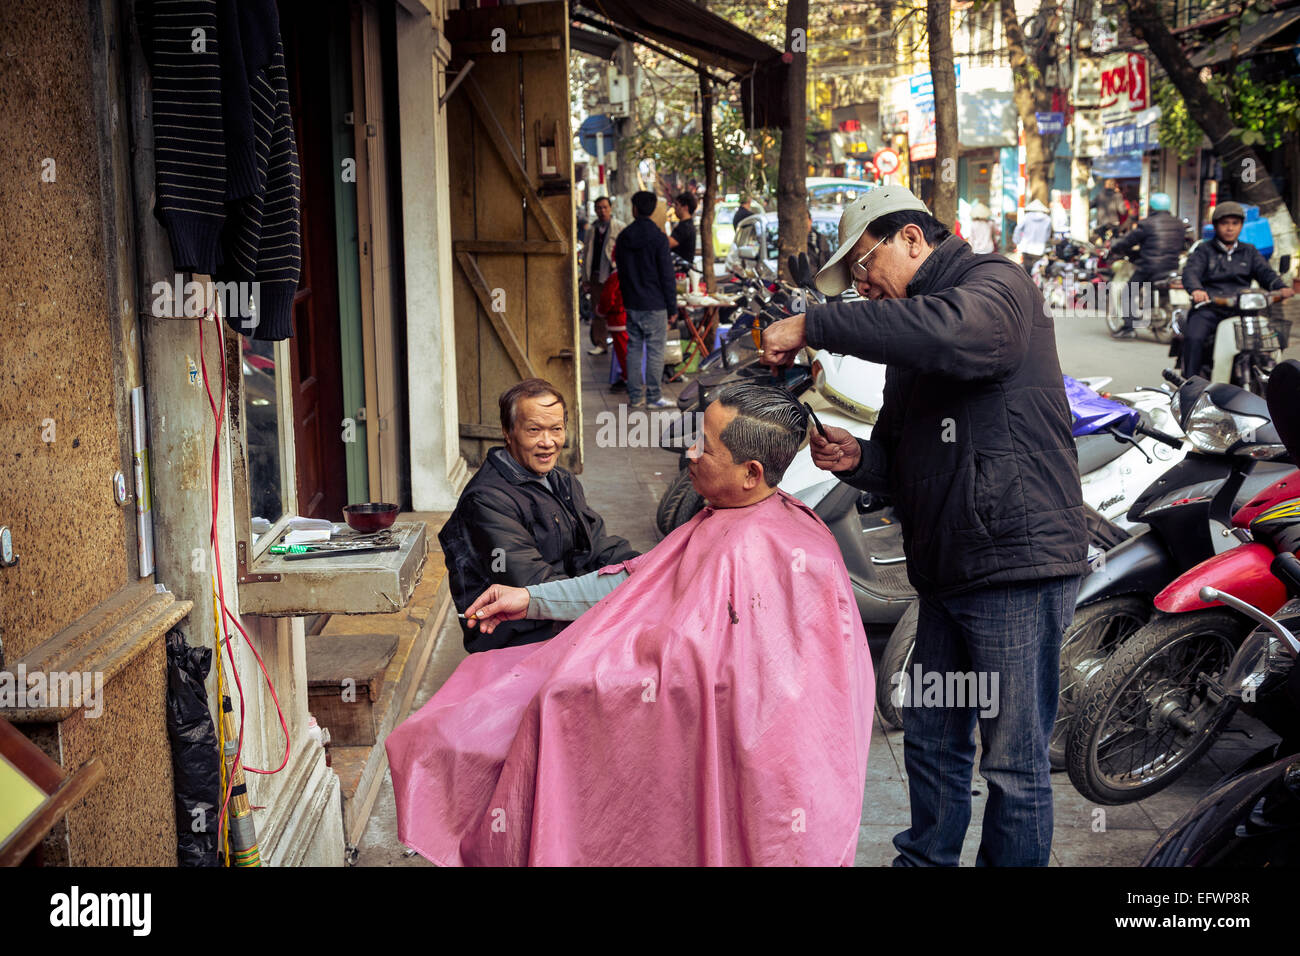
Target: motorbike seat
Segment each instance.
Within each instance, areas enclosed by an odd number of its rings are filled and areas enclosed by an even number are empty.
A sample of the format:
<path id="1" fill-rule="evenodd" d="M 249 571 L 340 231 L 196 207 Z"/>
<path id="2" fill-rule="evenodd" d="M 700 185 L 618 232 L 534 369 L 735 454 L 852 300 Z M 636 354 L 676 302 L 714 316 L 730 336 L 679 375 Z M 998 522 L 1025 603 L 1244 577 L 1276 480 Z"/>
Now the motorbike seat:
<path id="1" fill-rule="evenodd" d="M 1132 447 L 1128 442 L 1120 441 L 1108 432 L 1099 432 L 1077 437 L 1075 441 L 1078 454 L 1078 467 L 1080 475 L 1085 475 L 1102 467 L 1121 456 Z"/>

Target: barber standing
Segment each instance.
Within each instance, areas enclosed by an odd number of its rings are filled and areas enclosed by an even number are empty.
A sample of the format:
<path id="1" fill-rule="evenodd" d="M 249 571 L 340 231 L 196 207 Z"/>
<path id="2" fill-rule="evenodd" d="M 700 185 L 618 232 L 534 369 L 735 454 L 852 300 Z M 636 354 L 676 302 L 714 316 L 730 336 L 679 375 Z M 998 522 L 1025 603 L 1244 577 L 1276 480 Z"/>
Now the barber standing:
<path id="1" fill-rule="evenodd" d="M 983 710 L 957 700 L 922 707 L 920 691 L 902 707 L 912 826 L 895 837 L 896 865 L 957 865 L 970 816 L 976 720 L 984 749 L 979 769 L 990 787 L 977 862 L 984 865 L 1047 865 L 1054 825 L 1048 744 L 1057 709 L 1059 644 L 1086 567 L 1087 533 L 1074 443 L 1050 314 L 1026 272 L 1005 257 L 977 256 L 904 187 L 873 189 L 846 209 L 839 225 L 840 248 L 815 279 L 820 291 L 837 295 L 852 283 L 863 299 L 809 306 L 808 312 L 776 323 L 763 332 L 764 362 L 786 366 L 805 344 L 887 365 L 883 403 L 869 442 L 833 426 L 811 439 L 814 461 L 853 486 L 891 496 L 901 521 L 910 580 L 918 591 L 920 609 L 913 665 L 945 677 L 975 673 L 998 681 L 996 707 Z"/>

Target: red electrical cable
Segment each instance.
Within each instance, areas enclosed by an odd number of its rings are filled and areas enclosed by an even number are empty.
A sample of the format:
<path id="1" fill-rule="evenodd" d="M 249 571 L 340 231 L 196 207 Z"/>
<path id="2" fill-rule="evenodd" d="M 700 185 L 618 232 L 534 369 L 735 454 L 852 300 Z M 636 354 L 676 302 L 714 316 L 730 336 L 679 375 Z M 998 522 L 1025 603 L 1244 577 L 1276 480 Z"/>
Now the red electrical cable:
<path id="1" fill-rule="evenodd" d="M 200 367 L 210 408 L 214 416 L 215 430 L 210 480 L 212 508 L 210 530 L 210 543 L 213 549 L 217 583 L 217 598 L 224 620 L 228 619 L 245 639 L 246 644 L 253 653 L 264 676 L 276 707 L 285 740 L 284 756 L 280 765 L 274 771 L 243 766 L 249 772 L 267 774 L 277 773 L 286 766 L 290 755 L 291 745 L 287 724 L 272 681 L 261 657 L 238 618 L 230 611 L 225 602 L 218 530 L 221 428 L 224 421 L 224 404 L 228 387 L 228 373 L 225 359 L 224 342 L 218 330 L 219 353 L 221 360 L 221 402 L 217 401 L 212 392 L 206 366 L 203 336 L 203 324 L 208 314 L 213 314 L 216 321 L 221 321 L 211 309 L 198 318 Z M 237 748 L 218 820 L 224 820 L 233 791 L 233 769 L 241 765 L 246 713 L 243 686 L 228 637 L 225 642 L 232 673 L 240 697 L 240 716 Z"/>

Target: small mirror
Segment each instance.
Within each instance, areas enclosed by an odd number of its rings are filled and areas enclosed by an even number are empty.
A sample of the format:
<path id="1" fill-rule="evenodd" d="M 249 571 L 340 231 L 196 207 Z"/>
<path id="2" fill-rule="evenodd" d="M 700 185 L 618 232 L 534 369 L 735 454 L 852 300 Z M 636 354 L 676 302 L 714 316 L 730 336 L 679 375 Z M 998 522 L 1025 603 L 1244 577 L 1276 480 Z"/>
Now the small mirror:
<path id="1" fill-rule="evenodd" d="M 1280 258 L 1278 270 L 1279 274 L 1284 274 L 1289 271 L 1291 263 L 1291 257 L 1289 253 Z"/>
<path id="2" fill-rule="evenodd" d="M 242 363 L 248 467 L 250 526 L 254 534 L 263 533 L 276 523 L 284 512 L 283 473 L 281 455 L 277 357 L 274 342 L 254 340 L 241 336 Z"/>

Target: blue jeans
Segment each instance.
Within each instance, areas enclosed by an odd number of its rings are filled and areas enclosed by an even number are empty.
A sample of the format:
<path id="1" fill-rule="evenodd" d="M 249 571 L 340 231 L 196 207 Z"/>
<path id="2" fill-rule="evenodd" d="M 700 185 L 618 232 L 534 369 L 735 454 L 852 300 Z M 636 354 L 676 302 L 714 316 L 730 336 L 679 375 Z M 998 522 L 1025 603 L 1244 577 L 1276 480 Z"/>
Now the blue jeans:
<path id="1" fill-rule="evenodd" d="M 1048 744 L 1057 711 L 1059 682 L 1059 651 L 1062 632 L 1072 618 L 1081 577 L 1059 578 L 988 587 L 944 600 L 921 597 L 911 677 L 937 671 L 951 688 L 963 686 L 946 675 L 972 672 L 985 678 L 995 706 L 951 691 L 939 701 L 925 698 L 913 679 L 914 699 L 903 701 L 904 756 L 909 788 L 911 828 L 895 836 L 896 866 L 922 865 L 957 866 L 970 818 L 975 726 L 978 721 L 983 749 L 979 769 L 989 788 L 977 861 L 978 866 L 1046 866 L 1049 860 L 1053 831 L 1053 809 Z"/>
<path id="2" fill-rule="evenodd" d="M 633 406 L 644 400 L 654 402 L 661 397 L 660 383 L 662 378 L 667 329 L 667 314 L 665 310 L 641 310 L 627 309 L 628 353 L 628 400 Z"/>

